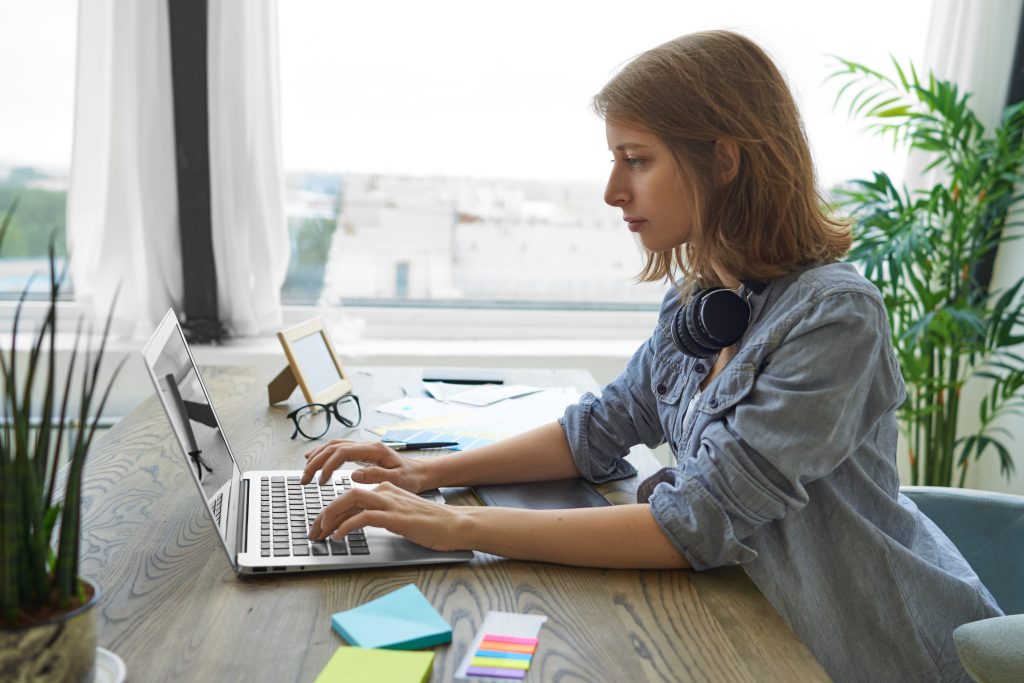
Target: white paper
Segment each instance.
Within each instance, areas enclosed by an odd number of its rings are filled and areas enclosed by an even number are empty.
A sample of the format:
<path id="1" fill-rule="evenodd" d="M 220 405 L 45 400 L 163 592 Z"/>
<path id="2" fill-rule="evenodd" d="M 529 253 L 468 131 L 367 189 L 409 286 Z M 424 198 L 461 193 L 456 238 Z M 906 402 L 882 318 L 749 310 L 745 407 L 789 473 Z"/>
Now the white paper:
<path id="1" fill-rule="evenodd" d="M 456 405 L 440 402 L 430 398 L 407 397 L 394 400 L 376 407 L 378 412 L 404 417 L 413 420 L 417 420 L 451 415 L 474 410 L 470 406 L 462 405 Z"/>
<path id="2" fill-rule="evenodd" d="M 466 672 L 485 635 L 499 635 L 526 638 L 537 638 L 543 624 L 547 619 L 547 615 L 542 615 L 489 611 L 471 643 L 471 647 L 466 653 L 455 673 L 455 677 L 461 679 L 468 679 Z"/>
<path id="3" fill-rule="evenodd" d="M 439 401 L 445 401 L 450 394 L 462 392 L 466 385 L 441 382 L 422 382 L 421 385 L 426 393 L 430 396 Z"/>
<path id="4" fill-rule="evenodd" d="M 454 412 L 421 419 L 412 419 L 406 422 L 374 427 L 369 431 L 382 436 L 393 430 L 415 430 L 429 434 L 421 440 L 443 440 L 460 441 L 461 445 L 455 450 L 467 450 L 526 431 L 550 422 L 564 414 L 566 406 L 579 400 L 580 394 L 576 389 L 569 387 L 553 387 L 513 400 L 502 401 L 483 407 L 472 407 L 468 405 L 434 403 L 438 406 L 446 406 Z M 409 416 L 410 411 L 403 410 L 400 414 Z"/>
<path id="5" fill-rule="evenodd" d="M 456 394 L 446 395 L 446 401 L 455 402 L 478 406 L 486 406 L 503 400 L 527 395 L 542 391 L 541 387 L 522 385 L 480 385 Z"/>

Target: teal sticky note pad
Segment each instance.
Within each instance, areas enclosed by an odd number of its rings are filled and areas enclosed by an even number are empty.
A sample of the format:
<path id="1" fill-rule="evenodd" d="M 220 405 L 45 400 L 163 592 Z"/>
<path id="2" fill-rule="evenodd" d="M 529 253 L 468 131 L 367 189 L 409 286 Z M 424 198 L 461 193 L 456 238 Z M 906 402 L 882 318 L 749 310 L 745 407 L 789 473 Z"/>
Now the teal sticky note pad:
<path id="1" fill-rule="evenodd" d="M 451 642 L 452 636 L 451 626 L 446 622 L 413 583 L 393 592 L 355 608 L 332 615 L 332 627 L 349 643 L 360 647 L 411 650 Z"/>

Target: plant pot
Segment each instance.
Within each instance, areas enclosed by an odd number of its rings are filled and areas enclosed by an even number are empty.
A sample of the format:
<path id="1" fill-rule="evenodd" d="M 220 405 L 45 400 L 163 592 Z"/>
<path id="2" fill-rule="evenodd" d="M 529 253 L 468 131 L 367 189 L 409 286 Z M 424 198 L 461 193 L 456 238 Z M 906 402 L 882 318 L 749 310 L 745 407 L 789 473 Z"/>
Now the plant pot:
<path id="1" fill-rule="evenodd" d="M 31 626 L 10 628 L 0 626 L 0 681 L 15 683 L 29 682 L 36 683 L 89 683 L 93 680 L 96 651 L 95 607 L 99 598 L 99 590 L 95 585 L 83 579 L 83 583 L 92 590 L 92 596 L 85 604 L 69 612 L 53 616 L 45 621 Z"/>

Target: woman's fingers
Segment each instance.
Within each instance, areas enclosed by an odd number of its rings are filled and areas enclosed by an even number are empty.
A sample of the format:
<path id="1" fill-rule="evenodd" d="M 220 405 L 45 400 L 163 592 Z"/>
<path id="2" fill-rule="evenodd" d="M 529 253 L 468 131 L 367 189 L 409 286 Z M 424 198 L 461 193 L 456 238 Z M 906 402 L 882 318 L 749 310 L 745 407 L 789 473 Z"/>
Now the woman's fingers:
<path id="1" fill-rule="evenodd" d="M 340 496 L 327 506 L 316 518 L 311 525 L 308 538 L 312 540 L 321 540 L 334 530 L 348 517 L 368 508 L 380 508 L 383 504 L 382 496 L 374 489 L 353 489 Z"/>
<path id="2" fill-rule="evenodd" d="M 332 440 L 331 442 L 315 449 L 306 454 L 307 461 L 300 481 L 303 485 L 309 483 L 317 470 L 322 470 L 321 483 L 325 482 L 333 472 L 346 462 L 367 462 L 387 468 L 399 467 L 402 463 L 401 456 L 380 442 L 356 442 L 340 440 Z"/>
<path id="3" fill-rule="evenodd" d="M 326 448 L 331 447 L 340 443 L 351 443 L 348 440 L 332 439 L 324 443 L 316 445 L 304 454 L 305 459 L 309 459 L 325 449 Z"/>
<path id="4" fill-rule="evenodd" d="M 342 540 L 350 533 L 356 529 L 360 529 L 368 526 L 382 528 L 392 531 L 389 525 L 394 516 L 394 512 L 389 510 L 363 510 L 355 513 L 345 519 L 330 535 L 334 540 Z"/>
<path id="5" fill-rule="evenodd" d="M 396 473 L 395 470 L 376 466 L 366 467 L 353 471 L 352 476 L 353 481 L 364 484 L 378 484 L 386 482 L 398 483 L 394 481 Z"/>

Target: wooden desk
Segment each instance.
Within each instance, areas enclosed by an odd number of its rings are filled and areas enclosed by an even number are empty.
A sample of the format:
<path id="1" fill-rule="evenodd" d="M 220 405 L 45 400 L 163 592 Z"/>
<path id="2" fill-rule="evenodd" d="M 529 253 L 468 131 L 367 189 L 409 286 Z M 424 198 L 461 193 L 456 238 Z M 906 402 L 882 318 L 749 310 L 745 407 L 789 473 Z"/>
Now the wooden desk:
<path id="1" fill-rule="evenodd" d="M 126 660 L 129 681 L 312 681 L 342 641 L 330 628 L 330 614 L 358 605 L 409 583 L 415 583 L 453 627 L 453 643 L 437 648 L 432 681 L 449 681 L 488 609 L 549 615 L 527 681 L 639 682 L 644 681 L 828 681 L 820 666 L 739 568 L 708 571 L 632 571 L 584 569 L 509 560 L 478 553 L 473 563 L 239 578 L 233 573 L 203 508 L 160 405 L 151 397 L 103 436 L 90 458 L 85 474 L 82 573 L 99 584 L 102 594 L 98 612 L 98 642 Z M 266 378 L 241 368 L 208 367 L 202 371 L 241 469 L 298 469 L 309 442 L 289 439 L 292 429 L 285 406 L 266 408 Z M 366 426 L 392 423 L 396 418 L 375 412 L 371 407 L 401 396 L 401 385 L 419 377 L 412 368 L 370 368 L 349 373 L 366 410 Z M 585 371 L 506 370 L 508 382 L 595 389 L 594 381 Z M 630 502 L 637 480 L 605 487 L 614 502 Z M 648 450 L 639 447 L 629 457 L 643 474 L 659 466 Z M 453 502 L 473 503 L 468 493 L 451 490 Z"/>

